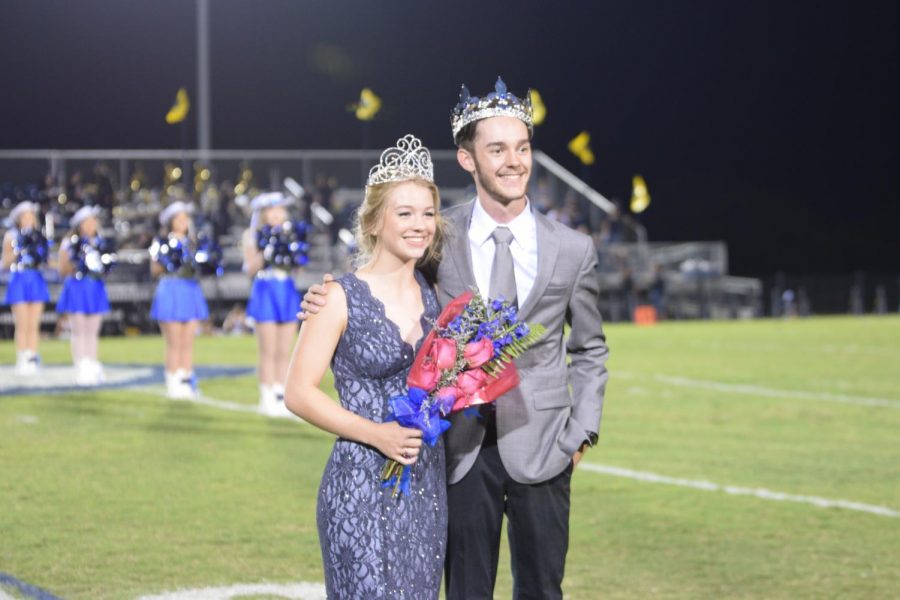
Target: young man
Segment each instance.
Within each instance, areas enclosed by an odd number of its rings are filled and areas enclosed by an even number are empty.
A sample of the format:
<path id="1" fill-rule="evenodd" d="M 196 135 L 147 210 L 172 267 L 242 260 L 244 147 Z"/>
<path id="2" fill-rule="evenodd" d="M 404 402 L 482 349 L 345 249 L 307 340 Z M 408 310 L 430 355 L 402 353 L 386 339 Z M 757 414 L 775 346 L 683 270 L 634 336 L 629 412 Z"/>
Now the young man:
<path id="1" fill-rule="evenodd" d="M 519 387 L 495 402 L 495 411 L 483 411 L 479 420 L 456 414 L 445 440 L 447 455 L 449 522 L 446 579 L 447 599 L 493 598 L 502 523 L 506 514 L 515 598 L 560 598 L 568 541 L 570 477 L 585 449 L 596 442 L 607 375 L 605 364 L 608 354 L 598 306 L 599 285 L 592 239 L 544 217 L 532 207 L 526 195 L 531 168 L 532 117 L 530 99 L 520 100 L 498 79 L 494 92 L 482 98 L 471 97 L 464 86 L 451 120 L 459 165 L 473 176 L 478 197 L 442 213 L 448 225 L 438 277 L 442 304 L 476 284 L 483 295 L 517 300 L 521 320 L 546 326 L 547 334 L 516 361 L 522 379 Z M 568 341 L 563 340 L 565 324 L 572 326 Z"/>
<path id="2" fill-rule="evenodd" d="M 516 361 L 522 383 L 475 418 L 458 413 L 446 435 L 449 521 L 445 581 L 448 600 L 493 599 L 502 524 L 506 515 L 515 598 L 560 599 L 568 541 L 570 481 L 573 468 L 586 450 L 596 442 L 607 375 L 605 365 L 608 355 L 598 305 L 599 283 L 592 239 L 551 220 L 534 210 L 526 195 L 531 169 L 532 108 L 529 99 L 520 100 L 498 79 L 494 92 L 482 98 L 471 97 L 465 85 L 450 118 L 460 166 L 473 176 L 478 197 L 441 213 L 447 224 L 438 275 L 439 299 L 443 305 L 475 284 L 483 296 L 516 301 L 520 319 L 546 326 L 547 333 Z M 324 304 L 323 288 L 314 286 L 303 302 L 304 311 Z M 571 325 L 569 339 L 564 339 L 565 324 Z"/>

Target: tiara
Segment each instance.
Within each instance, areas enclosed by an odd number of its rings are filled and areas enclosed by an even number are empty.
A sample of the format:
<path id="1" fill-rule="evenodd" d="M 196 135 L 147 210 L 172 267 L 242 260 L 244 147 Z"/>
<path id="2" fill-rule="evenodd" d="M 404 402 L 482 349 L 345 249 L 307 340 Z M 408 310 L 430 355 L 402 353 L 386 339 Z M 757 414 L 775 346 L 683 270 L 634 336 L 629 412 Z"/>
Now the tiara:
<path id="1" fill-rule="evenodd" d="M 481 119 L 498 116 L 509 116 L 519 119 L 525 123 L 530 133 L 533 133 L 533 112 L 530 93 L 523 100 L 508 91 L 505 82 L 498 76 L 494 91 L 481 98 L 472 96 L 466 86 L 462 85 L 459 102 L 454 108 L 451 114 L 451 124 L 453 136 L 455 142 L 460 131 L 468 124 Z"/>
<path id="2" fill-rule="evenodd" d="M 398 139 L 396 146 L 387 148 L 382 152 L 379 163 L 370 169 L 366 187 L 389 182 L 405 181 L 412 179 L 422 179 L 434 183 L 433 165 L 430 153 L 420 140 L 410 133 Z"/>

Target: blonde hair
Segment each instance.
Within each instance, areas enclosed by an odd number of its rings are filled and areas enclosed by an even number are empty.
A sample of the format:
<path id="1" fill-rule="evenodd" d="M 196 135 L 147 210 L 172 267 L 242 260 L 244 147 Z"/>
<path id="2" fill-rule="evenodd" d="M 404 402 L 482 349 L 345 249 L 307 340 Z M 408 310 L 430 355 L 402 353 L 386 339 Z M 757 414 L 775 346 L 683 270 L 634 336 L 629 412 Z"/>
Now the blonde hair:
<path id="1" fill-rule="evenodd" d="M 376 231 L 381 223 L 384 216 L 387 197 L 393 190 L 403 184 L 414 183 L 428 189 L 432 195 L 435 214 L 435 232 L 431 242 L 423 257 L 417 261 L 417 265 L 421 268 L 436 264 L 439 260 L 443 236 L 444 225 L 440 215 L 440 197 L 438 188 L 434 183 L 420 178 L 415 178 L 407 180 L 387 182 L 366 187 L 365 197 L 357 212 L 356 224 L 354 234 L 359 250 L 358 255 L 355 260 L 357 266 L 364 264 L 372 257 L 377 243 Z"/>

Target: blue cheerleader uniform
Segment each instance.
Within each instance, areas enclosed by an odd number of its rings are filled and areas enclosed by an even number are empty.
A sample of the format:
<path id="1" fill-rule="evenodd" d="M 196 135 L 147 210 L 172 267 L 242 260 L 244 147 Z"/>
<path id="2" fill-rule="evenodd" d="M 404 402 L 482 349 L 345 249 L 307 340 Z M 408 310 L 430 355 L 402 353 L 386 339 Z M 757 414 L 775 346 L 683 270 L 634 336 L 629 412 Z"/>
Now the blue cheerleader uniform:
<path id="1" fill-rule="evenodd" d="M 88 275 L 79 279 L 74 276 L 67 276 L 55 310 L 59 313 L 76 313 L 93 314 L 106 313 L 110 311 L 110 306 L 104 281 L 100 278 Z"/>
<path id="2" fill-rule="evenodd" d="M 16 256 L 16 261 L 11 267 L 12 272 L 9 279 L 3 304 L 12 305 L 21 303 L 46 302 L 50 300 L 49 290 L 45 280 L 39 268 L 43 258 L 35 260 L 34 253 L 25 252 Z M 4 238 L 4 244 L 7 238 L 19 236 L 19 230 L 13 229 L 7 232 Z M 43 253 L 46 254 L 47 246 L 43 241 Z M 43 236 L 39 236 L 42 241 Z"/>
<path id="3" fill-rule="evenodd" d="M 106 287 L 100 273 L 88 271 L 66 277 L 56 308 L 57 313 L 71 313 L 98 314 L 110 312 L 110 307 Z M 72 247 L 71 241 L 65 241 L 60 251 L 71 251 Z"/>
<path id="4" fill-rule="evenodd" d="M 10 277 L 5 296 L 4 303 L 8 305 L 12 305 L 20 303 L 47 302 L 50 300 L 49 289 L 40 271 L 35 268 L 24 268 L 13 271 Z"/>
<path id="5" fill-rule="evenodd" d="M 151 309 L 151 317 L 157 321 L 168 322 L 184 322 L 207 319 L 209 315 L 207 303 L 203 295 L 201 286 L 198 280 L 193 278 L 173 276 L 164 276 L 160 281 L 155 292 Z"/>
<path id="6" fill-rule="evenodd" d="M 296 315 L 300 307 L 300 297 L 289 271 L 277 268 L 269 267 L 258 272 L 253 283 L 247 309 L 247 316 L 258 322 L 266 322 L 287 323 L 296 321 Z"/>
<path id="7" fill-rule="evenodd" d="M 209 315 L 208 307 L 199 281 L 195 276 L 195 256 L 196 248 L 188 241 L 171 237 L 156 240 L 150 250 L 151 256 L 163 266 L 169 274 L 162 276 L 155 291 L 150 314 L 153 319 L 163 322 L 185 322 L 208 319 Z M 165 251 L 161 251 L 160 245 L 169 246 Z"/>

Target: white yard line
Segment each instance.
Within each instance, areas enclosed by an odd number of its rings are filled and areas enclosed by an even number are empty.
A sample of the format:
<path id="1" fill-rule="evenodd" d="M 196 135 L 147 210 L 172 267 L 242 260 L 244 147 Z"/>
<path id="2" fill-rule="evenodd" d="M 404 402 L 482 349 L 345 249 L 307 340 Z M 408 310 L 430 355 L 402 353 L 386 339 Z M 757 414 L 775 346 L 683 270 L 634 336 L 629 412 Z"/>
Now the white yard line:
<path id="1" fill-rule="evenodd" d="M 838 508 L 859 511 L 882 516 L 900 518 L 900 511 L 877 505 L 872 505 L 841 499 L 831 499 L 813 496 L 797 495 L 774 491 L 763 488 L 750 488 L 717 484 L 709 481 L 701 480 L 694 480 L 670 477 L 650 472 L 638 471 L 605 465 L 586 462 L 580 462 L 577 470 L 586 470 L 606 475 L 626 478 L 643 482 L 671 485 L 712 492 L 722 492 L 732 495 L 752 496 L 766 500 L 809 504 L 822 508 Z"/>
<path id="2" fill-rule="evenodd" d="M 200 397 L 188 400 L 170 400 L 173 402 L 189 402 L 233 412 L 238 412 L 258 414 L 256 406 L 215 399 L 201 394 Z M 167 396 L 164 388 L 156 386 L 146 386 L 142 387 L 131 388 L 137 391 L 147 393 L 163 397 Z"/>
<path id="3" fill-rule="evenodd" d="M 843 499 L 831 499 L 813 496 L 797 495 L 774 491 L 763 488 L 752 488 L 724 485 L 702 480 L 692 480 L 665 476 L 650 472 L 637 471 L 616 467 L 585 462 L 580 462 L 578 470 L 586 470 L 606 475 L 622 477 L 644 482 L 672 485 L 713 492 L 722 492 L 732 495 L 752 496 L 766 500 L 802 503 L 824 508 L 838 508 L 897 518 L 900 517 L 900 511 L 881 506 L 866 504 Z M 205 396 L 188 401 L 218 409 L 257 414 L 255 407 L 216 399 Z M 163 388 L 146 387 L 141 390 L 165 397 Z M 297 423 L 303 422 L 296 418 Z"/>
<path id="4" fill-rule="evenodd" d="M 179 590 L 150 595 L 141 596 L 136 600 L 226 600 L 261 595 L 298 600 L 326 600 L 325 586 L 320 583 L 298 582 L 300 583 L 282 584 L 267 583 L 251 584 L 238 584 L 226 586 Z"/>
<path id="5" fill-rule="evenodd" d="M 894 347 L 883 346 L 859 345 L 842 345 L 828 344 L 821 347 L 822 350 L 832 353 L 845 354 L 868 355 L 872 356 L 900 358 L 900 353 L 898 353 Z"/>
<path id="6" fill-rule="evenodd" d="M 168 400 L 172 402 L 188 402 L 228 411 L 255 414 L 260 415 L 257 406 L 216 399 L 208 396 L 201 393 L 199 397 L 191 399 Z M 146 386 L 133 388 L 135 391 L 139 391 L 162 397 L 167 398 L 166 392 L 164 388 L 159 386 Z M 298 417 L 292 415 L 288 416 L 269 416 L 269 418 L 281 419 L 301 423 L 306 423 Z"/>
<path id="7" fill-rule="evenodd" d="M 648 379 L 680 387 L 690 387 L 725 392 L 767 397 L 791 398 L 833 402 L 864 406 L 882 407 L 900 409 L 900 400 L 884 398 L 821 392 L 811 392 L 799 390 L 788 390 L 749 384 L 736 384 L 661 374 L 642 374 L 616 370 L 613 376 L 628 379 Z"/>

